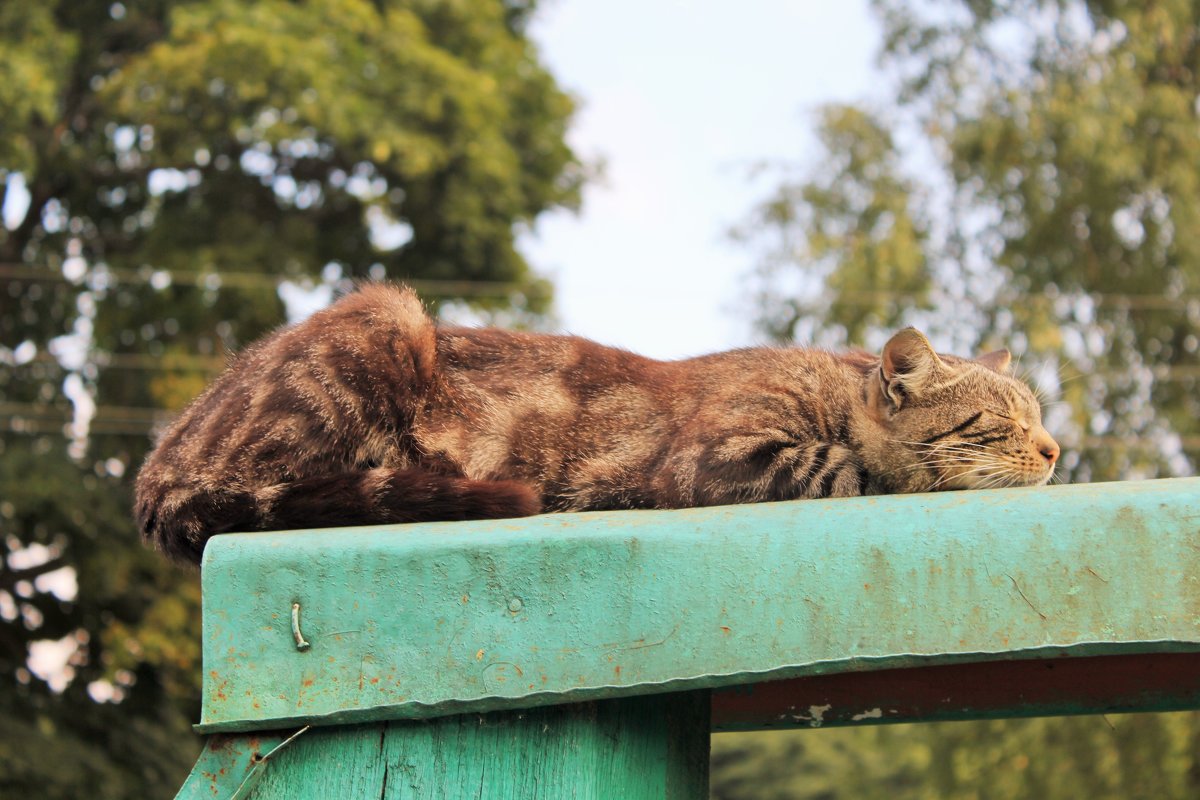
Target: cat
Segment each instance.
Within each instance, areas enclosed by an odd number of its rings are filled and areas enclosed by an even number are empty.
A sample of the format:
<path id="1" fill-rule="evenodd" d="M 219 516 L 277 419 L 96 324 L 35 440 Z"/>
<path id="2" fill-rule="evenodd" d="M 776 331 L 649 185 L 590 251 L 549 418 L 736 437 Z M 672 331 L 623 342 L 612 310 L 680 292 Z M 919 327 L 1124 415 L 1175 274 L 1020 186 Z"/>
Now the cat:
<path id="1" fill-rule="evenodd" d="M 657 361 L 574 337 L 435 324 L 411 289 L 370 283 L 298 324 L 278 331 L 246 349 L 169 427 L 148 456 L 136 480 L 134 512 L 144 538 L 176 561 L 198 563 L 208 537 L 224 532 L 526 516 L 546 511 L 689 507 L 782 500 L 1047 483 L 1060 449 L 1042 425 L 1039 402 L 1025 384 L 1009 374 L 1009 351 L 995 351 L 973 360 L 937 354 L 923 335 L 912 327 L 894 334 L 879 355 L 762 346 L 676 361 Z"/>

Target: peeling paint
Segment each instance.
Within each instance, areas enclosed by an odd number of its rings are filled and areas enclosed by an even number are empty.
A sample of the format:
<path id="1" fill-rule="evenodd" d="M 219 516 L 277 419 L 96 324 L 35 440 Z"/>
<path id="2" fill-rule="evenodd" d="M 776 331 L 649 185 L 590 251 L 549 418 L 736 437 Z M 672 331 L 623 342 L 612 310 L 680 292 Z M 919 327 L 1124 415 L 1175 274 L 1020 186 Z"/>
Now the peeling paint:
<path id="1" fill-rule="evenodd" d="M 856 714 L 851 717 L 851 721 L 860 721 L 870 719 L 878 719 L 883 717 L 883 710 L 879 707 Z"/>
<path id="2" fill-rule="evenodd" d="M 820 728 L 824 722 L 824 715 L 832 709 L 832 705 L 827 704 L 825 705 L 810 705 L 808 709 L 809 715 L 797 714 L 791 714 L 792 720 L 796 722 L 808 722 L 809 726 L 813 728 Z"/>

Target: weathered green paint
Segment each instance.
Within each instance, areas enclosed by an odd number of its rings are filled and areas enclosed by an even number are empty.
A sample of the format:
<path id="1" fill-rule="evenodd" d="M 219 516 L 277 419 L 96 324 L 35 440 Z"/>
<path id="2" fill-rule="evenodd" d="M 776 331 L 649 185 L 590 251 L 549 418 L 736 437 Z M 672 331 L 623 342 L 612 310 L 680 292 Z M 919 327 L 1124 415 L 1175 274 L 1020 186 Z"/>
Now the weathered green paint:
<path id="1" fill-rule="evenodd" d="M 190 780 L 178 797 L 230 799 L 239 790 L 251 800 L 299 800 L 303 798 L 349 800 L 444 800 L 448 798 L 473 798 L 477 800 L 609 800 L 697 800 L 708 796 L 709 699 L 705 691 L 642 698 L 601 701 L 528 710 L 454 716 L 425 721 L 402 721 L 308 729 L 287 747 L 259 765 L 252 793 L 243 783 L 247 765 L 233 755 L 250 751 L 253 734 L 213 736 L 200 761 L 216 779 Z"/>
<path id="2" fill-rule="evenodd" d="M 243 800 L 249 796 L 271 762 L 282 752 L 281 747 L 289 737 L 284 733 L 271 732 L 260 734 L 215 734 L 208 737 L 203 751 L 177 796 L 175 800 Z"/>
<path id="3" fill-rule="evenodd" d="M 443 715 L 720 686 L 832 672 L 1010 658 L 1200 650 L 1200 478 L 1157 481 L 801 502 L 687 510 L 548 515 L 529 520 L 377 527 L 214 537 L 207 548 L 204 569 L 204 689 L 202 731 L 238 731 Z M 298 650 L 292 627 L 292 603 L 300 603 L 299 627 L 311 647 Z"/>

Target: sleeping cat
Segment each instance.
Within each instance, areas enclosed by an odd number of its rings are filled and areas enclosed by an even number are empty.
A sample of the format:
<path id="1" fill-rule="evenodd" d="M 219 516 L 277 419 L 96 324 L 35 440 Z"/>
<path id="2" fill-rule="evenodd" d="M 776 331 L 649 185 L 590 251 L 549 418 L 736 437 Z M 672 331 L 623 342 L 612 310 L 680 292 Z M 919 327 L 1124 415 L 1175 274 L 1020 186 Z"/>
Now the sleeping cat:
<path id="1" fill-rule="evenodd" d="M 374 283 L 248 348 L 165 432 L 137 477 L 135 513 L 144 538 L 179 561 L 198 562 L 208 537 L 217 533 L 379 523 L 514 517 L 546 511 L 684 507 L 779 500 L 1046 483 L 1060 451 L 1041 423 L 1039 403 L 1025 384 L 1007 374 L 1010 354 L 1002 349 L 973 360 L 936 354 L 924 336 L 911 327 L 894 335 L 879 357 L 792 348 L 750 348 L 673 362 L 656 361 L 574 337 L 435 325 L 412 290 Z"/>

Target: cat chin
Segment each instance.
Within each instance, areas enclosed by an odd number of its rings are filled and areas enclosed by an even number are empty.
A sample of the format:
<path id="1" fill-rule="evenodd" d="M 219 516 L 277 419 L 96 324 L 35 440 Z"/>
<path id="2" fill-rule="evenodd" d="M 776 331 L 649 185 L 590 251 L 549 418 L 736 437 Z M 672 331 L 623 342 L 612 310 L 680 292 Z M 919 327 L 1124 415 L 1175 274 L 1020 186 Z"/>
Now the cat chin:
<path id="1" fill-rule="evenodd" d="M 1043 474 L 1039 475 L 1027 475 L 1015 474 L 998 478 L 994 476 L 979 478 L 972 476 L 965 476 L 962 481 L 948 481 L 948 488 L 977 490 L 984 489 L 1024 487 L 1033 487 L 1047 485 L 1053 477 L 1054 468 L 1052 467 Z"/>
<path id="2" fill-rule="evenodd" d="M 1026 483 L 1016 485 L 1031 486 L 1040 486 L 1047 485 L 1053 478 L 1055 470 L 1054 466 L 1052 464 L 1041 477 L 1035 476 L 1031 477 Z"/>

